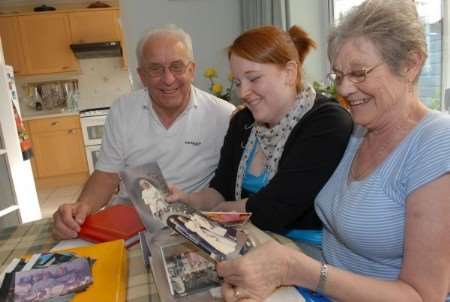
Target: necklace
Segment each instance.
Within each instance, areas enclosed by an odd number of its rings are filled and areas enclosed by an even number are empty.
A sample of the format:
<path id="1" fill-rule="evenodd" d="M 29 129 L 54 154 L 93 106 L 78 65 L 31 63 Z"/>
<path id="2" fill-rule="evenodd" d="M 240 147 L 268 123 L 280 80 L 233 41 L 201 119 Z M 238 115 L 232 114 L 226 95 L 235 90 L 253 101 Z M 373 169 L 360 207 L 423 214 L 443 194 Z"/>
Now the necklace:
<path id="1" fill-rule="evenodd" d="M 366 135 L 363 139 L 362 143 L 360 144 L 352 162 L 349 175 L 352 180 L 362 180 L 368 176 L 386 159 L 412 130 L 415 126 L 415 124 L 407 124 L 397 127 L 392 131 L 390 135 L 370 136 Z"/>

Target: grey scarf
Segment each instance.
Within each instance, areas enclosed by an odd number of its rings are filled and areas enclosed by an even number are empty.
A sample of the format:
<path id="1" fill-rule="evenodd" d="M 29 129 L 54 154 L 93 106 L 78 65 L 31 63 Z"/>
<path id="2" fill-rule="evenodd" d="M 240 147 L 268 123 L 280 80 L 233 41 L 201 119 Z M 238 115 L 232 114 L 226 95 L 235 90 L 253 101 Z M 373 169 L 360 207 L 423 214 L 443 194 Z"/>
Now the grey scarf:
<path id="1" fill-rule="evenodd" d="M 278 124 L 270 128 L 255 122 L 246 145 L 238 167 L 237 176 L 235 187 L 235 197 L 237 201 L 241 199 L 243 177 L 247 167 L 247 161 L 256 142 L 258 141 L 266 158 L 265 168 L 267 172 L 269 182 L 277 172 L 279 161 L 283 153 L 285 144 L 291 132 L 301 118 L 313 107 L 316 95 L 315 91 L 311 85 L 305 85 L 305 88 L 297 95 L 294 107 L 284 116 Z"/>

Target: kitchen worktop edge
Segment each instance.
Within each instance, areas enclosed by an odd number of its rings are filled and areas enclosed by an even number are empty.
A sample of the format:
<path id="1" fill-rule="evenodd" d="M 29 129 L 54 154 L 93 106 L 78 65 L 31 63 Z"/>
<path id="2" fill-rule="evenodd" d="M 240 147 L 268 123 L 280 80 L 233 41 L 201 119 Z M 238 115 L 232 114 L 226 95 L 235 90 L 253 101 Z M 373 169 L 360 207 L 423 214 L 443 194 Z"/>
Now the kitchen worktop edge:
<path id="1" fill-rule="evenodd" d="M 66 111 L 68 112 L 57 112 L 41 113 L 41 112 L 34 114 L 27 115 L 23 115 L 22 118 L 25 121 L 38 119 L 51 118 L 60 117 L 78 115 L 79 117 L 79 112 L 77 111 L 72 112 Z"/>

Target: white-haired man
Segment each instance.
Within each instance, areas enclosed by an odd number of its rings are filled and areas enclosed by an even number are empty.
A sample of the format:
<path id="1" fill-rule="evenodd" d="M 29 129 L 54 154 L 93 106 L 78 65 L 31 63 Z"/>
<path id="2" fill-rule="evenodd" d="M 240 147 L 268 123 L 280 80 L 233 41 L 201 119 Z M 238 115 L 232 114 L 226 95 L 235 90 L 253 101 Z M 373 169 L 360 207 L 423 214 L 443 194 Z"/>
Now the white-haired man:
<path id="1" fill-rule="evenodd" d="M 120 98 L 112 105 L 105 127 L 105 133 L 99 158 L 94 172 L 90 177 L 76 202 L 62 205 L 53 215 L 54 222 L 53 233 L 57 239 L 77 238 L 81 225 L 88 214 L 95 212 L 110 201 L 120 181 L 118 172 L 129 166 L 134 166 L 154 161 L 158 162 L 167 181 L 187 191 L 196 191 L 208 185 L 218 164 L 222 144 L 234 106 L 207 93 L 193 86 L 195 66 L 191 38 L 187 33 L 173 24 L 147 32 L 138 43 L 136 51 L 138 63 L 137 71 L 145 88 Z M 117 195 L 122 198 L 128 198 L 122 188 Z"/>

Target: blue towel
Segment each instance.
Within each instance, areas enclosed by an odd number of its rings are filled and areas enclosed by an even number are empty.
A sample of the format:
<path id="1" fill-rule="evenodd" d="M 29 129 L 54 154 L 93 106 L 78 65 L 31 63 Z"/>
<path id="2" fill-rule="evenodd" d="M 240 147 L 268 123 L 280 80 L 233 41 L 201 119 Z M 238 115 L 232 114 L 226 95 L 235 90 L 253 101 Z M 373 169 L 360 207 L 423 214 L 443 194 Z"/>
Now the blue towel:
<path id="1" fill-rule="evenodd" d="M 322 239 L 322 230 L 307 230 L 293 229 L 295 230 L 290 230 L 283 233 L 282 235 L 283 235 L 295 241 L 303 242 L 316 245 L 321 245 Z"/>

